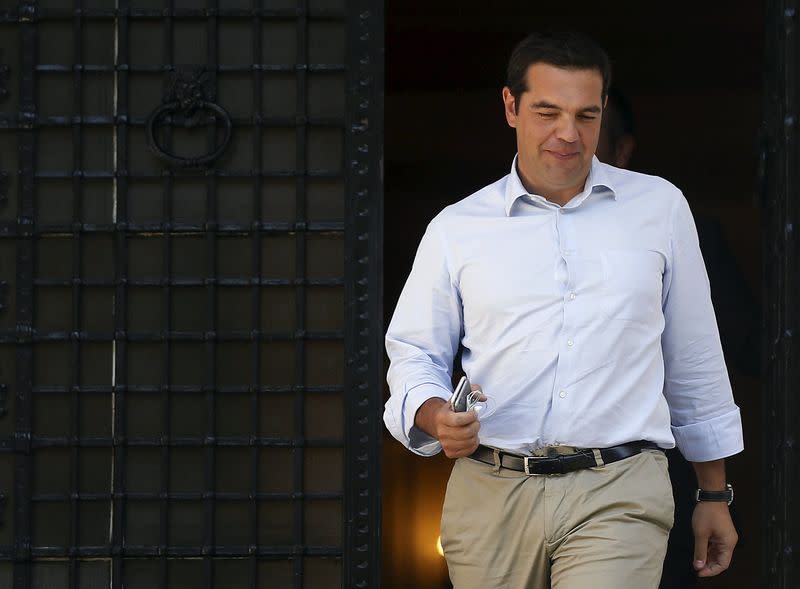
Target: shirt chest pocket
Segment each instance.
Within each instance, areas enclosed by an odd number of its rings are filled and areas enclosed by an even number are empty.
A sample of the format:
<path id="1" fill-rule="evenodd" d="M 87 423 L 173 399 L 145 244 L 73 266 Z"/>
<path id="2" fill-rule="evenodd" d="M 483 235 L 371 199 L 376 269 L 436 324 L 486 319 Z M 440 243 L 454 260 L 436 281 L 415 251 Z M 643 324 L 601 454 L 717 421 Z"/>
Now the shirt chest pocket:
<path id="1" fill-rule="evenodd" d="M 602 261 L 604 276 L 603 310 L 608 319 L 650 323 L 658 320 L 661 315 L 661 308 L 664 262 L 663 256 L 657 252 L 648 250 L 608 250 L 602 254 Z"/>

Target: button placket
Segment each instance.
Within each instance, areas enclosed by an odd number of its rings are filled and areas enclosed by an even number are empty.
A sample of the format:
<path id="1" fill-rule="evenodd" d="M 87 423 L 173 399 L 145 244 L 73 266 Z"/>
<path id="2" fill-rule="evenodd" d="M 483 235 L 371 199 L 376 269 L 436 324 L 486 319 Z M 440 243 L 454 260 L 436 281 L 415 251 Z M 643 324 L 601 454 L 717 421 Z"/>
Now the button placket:
<path id="1" fill-rule="evenodd" d="M 562 413 L 568 410 L 569 403 L 567 402 L 568 392 L 563 385 L 567 380 L 564 376 L 570 374 L 574 360 L 573 354 L 567 354 L 574 344 L 573 338 L 569 335 L 573 328 L 572 324 L 574 311 L 568 303 L 576 298 L 575 287 L 575 266 L 572 259 L 574 253 L 571 227 L 572 223 L 568 216 L 564 216 L 565 209 L 558 209 L 558 213 L 555 218 L 556 234 L 558 241 L 558 249 L 567 274 L 565 282 L 561 284 L 562 292 L 563 317 L 561 331 L 562 342 L 566 343 L 563 352 L 559 354 L 553 391 L 553 406 L 554 416 Z"/>

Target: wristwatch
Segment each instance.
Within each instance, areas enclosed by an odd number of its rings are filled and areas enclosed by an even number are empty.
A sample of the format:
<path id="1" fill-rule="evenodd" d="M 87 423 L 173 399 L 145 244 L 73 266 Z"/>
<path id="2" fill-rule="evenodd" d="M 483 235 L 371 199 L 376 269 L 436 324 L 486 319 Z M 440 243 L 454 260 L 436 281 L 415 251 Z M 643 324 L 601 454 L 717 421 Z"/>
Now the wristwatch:
<path id="1" fill-rule="evenodd" d="M 731 484 L 726 484 L 726 490 L 720 491 L 708 491 L 701 489 L 697 489 L 695 497 L 696 502 L 712 501 L 713 502 L 726 502 L 729 507 L 732 504 L 734 496 L 733 488 Z"/>

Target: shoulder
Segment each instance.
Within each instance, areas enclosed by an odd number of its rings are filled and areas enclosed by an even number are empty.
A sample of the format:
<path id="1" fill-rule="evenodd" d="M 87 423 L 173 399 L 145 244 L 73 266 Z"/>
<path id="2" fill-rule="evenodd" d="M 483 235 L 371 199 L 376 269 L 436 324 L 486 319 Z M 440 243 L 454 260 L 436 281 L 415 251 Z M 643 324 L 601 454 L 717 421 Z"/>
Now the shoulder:
<path id="1" fill-rule="evenodd" d="M 435 216 L 429 226 L 433 228 L 444 227 L 469 219 L 505 216 L 504 209 L 505 188 L 509 176 L 506 176 L 480 189 L 468 196 L 446 207 Z"/>

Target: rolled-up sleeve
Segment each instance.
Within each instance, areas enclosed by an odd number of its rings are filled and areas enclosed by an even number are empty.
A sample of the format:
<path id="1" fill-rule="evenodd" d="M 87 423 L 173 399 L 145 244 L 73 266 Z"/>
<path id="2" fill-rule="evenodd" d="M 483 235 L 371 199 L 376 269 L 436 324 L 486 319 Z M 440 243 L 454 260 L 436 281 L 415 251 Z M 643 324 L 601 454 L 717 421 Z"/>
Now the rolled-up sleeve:
<path id="1" fill-rule="evenodd" d="M 434 220 L 428 227 L 420 243 L 412 269 L 400 297 L 386 335 L 386 348 L 390 362 L 387 379 L 391 393 L 384 410 L 384 421 L 391 434 L 413 452 L 426 457 L 441 452 L 441 445 L 433 438 L 414 426 L 415 413 L 425 401 L 434 397 L 449 399 L 451 392 L 452 364 L 461 337 L 462 321 L 461 299 L 457 288 L 452 281 L 444 241 Z"/>
<path id="2" fill-rule="evenodd" d="M 684 197 L 680 195 L 673 210 L 671 241 L 671 259 L 664 273 L 663 306 L 665 324 L 662 340 L 665 370 L 664 393 L 669 406 L 673 433 L 678 447 L 688 461 L 701 462 L 719 459 L 738 453 L 744 448 L 739 409 L 734 402 L 710 295 L 710 287 L 692 215 Z"/>

